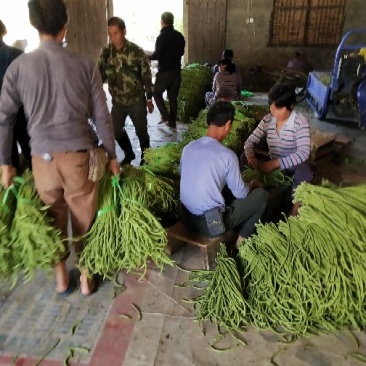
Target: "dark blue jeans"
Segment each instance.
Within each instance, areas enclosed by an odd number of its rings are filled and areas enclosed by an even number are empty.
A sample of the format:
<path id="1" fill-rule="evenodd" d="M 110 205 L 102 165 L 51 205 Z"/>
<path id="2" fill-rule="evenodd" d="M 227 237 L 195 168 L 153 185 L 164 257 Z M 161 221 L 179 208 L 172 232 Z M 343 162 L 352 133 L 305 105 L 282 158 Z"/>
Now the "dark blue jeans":
<path id="1" fill-rule="evenodd" d="M 302 163 L 290 170 L 286 170 L 286 171 L 289 175 L 293 177 L 292 192 L 293 196 L 294 192 L 299 185 L 303 182 L 305 182 L 310 183 L 313 177 L 313 173 L 311 168 L 309 164 L 306 163 Z"/>

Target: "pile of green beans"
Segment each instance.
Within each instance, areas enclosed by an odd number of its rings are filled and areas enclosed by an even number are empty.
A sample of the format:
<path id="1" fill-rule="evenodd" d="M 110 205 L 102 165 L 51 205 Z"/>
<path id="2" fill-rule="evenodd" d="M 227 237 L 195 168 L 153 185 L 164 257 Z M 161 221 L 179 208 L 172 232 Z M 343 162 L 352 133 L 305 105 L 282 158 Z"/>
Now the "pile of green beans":
<path id="1" fill-rule="evenodd" d="M 242 173 L 242 177 L 245 182 L 248 183 L 253 180 L 257 180 L 262 183 L 264 188 L 268 188 L 285 185 L 292 185 L 292 178 L 284 173 L 282 170 L 277 169 L 269 173 L 264 173 L 258 169 L 254 169 L 246 166 Z"/>
<path id="2" fill-rule="evenodd" d="M 366 252 L 365 248 L 366 236 L 366 185 L 344 188 L 316 186 L 304 183 L 296 189 L 294 200 L 302 203 L 298 216 L 289 218 L 285 221 L 280 221 L 278 225 L 270 224 L 258 224 L 256 234 L 246 240 L 240 247 L 239 256 L 242 262 L 245 287 L 244 295 L 250 308 L 249 322 L 260 328 L 282 329 L 295 335 L 303 335 L 316 332 L 326 332 L 350 327 L 363 329 L 366 324 Z"/>
<path id="3" fill-rule="evenodd" d="M 224 145 L 232 150 L 237 154 L 241 154 L 243 151 L 244 142 L 254 129 L 256 125 L 255 120 L 246 116 L 240 112 L 236 111 L 235 113 L 234 122 L 233 120 L 231 131 L 223 142 Z M 183 134 L 181 143 L 184 146 L 191 142 L 193 140 L 198 139 L 202 137 L 207 135 L 207 124 L 206 120 L 207 116 L 207 109 L 203 109 L 198 115 L 196 119 L 192 120 L 192 122 Z"/>
<path id="4" fill-rule="evenodd" d="M 168 143 L 156 148 L 149 148 L 145 150 L 145 166 L 152 172 L 157 175 L 162 176 L 168 177 L 172 179 L 178 179 L 180 175 L 179 168 L 180 161 L 182 149 L 182 145 L 179 143 Z"/>
<path id="5" fill-rule="evenodd" d="M 207 108 L 199 111 L 198 116 L 192 119 L 186 130 L 182 133 L 182 137 L 180 143 L 168 143 L 158 147 L 145 150 L 145 157 L 146 167 L 152 172 L 157 175 L 170 178 L 174 180 L 179 180 L 180 174 L 179 166 L 183 148 L 192 141 L 207 135 Z M 255 128 L 257 124 L 256 120 L 249 116 L 252 105 L 241 111 L 236 110 L 232 128 L 229 134 L 223 143 L 229 148 L 239 155 L 243 152 L 244 143 L 247 138 Z"/>
<path id="6" fill-rule="evenodd" d="M 242 113 L 236 108 L 234 119 L 231 130 L 229 134 L 223 142 L 223 144 L 234 151 L 237 155 L 241 155 L 243 152 L 244 143 L 254 130 L 256 128 L 257 124 L 254 118 L 248 116 Z"/>
<path id="7" fill-rule="evenodd" d="M 228 256 L 225 245 L 221 244 L 216 260 L 216 266 L 211 270 L 206 270 L 192 271 L 187 282 L 194 286 L 200 283 L 207 283 L 207 286 L 203 289 L 203 294 L 194 299 L 189 301 L 193 304 L 196 310 L 196 318 L 200 324 L 208 320 L 215 321 L 218 327 L 230 331 L 241 331 L 247 315 L 248 307 L 243 297 L 243 291 L 239 274 L 234 259 Z"/>
<path id="8" fill-rule="evenodd" d="M 249 118 L 253 118 L 256 122 L 257 125 L 261 120 L 264 117 L 269 113 L 270 113 L 269 109 L 270 108 L 263 105 L 249 105 L 244 101 L 233 101 L 232 103 L 235 107 L 236 111 Z"/>
<path id="9" fill-rule="evenodd" d="M 32 174 L 28 171 L 23 174 L 24 183 L 19 186 L 17 194 L 17 204 L 14 217 L 12 222 L 9 247 L 11 252 L 12 258 L 14 275 L 22 273 L 25 280 L 30 280 L 33 276 L 37 269 L 51 270 L 52 266 L 60 260 L 65 252 L 65 247 L 61 236 L 61 232 L 52 225 L 52 220 L 47 214 L 47 208 L 40 199 L 35 187 Z"/>
<path id="10" fill-rule="evenodd" d="M 195 63 L 185 66 L 182 70 L 182 81 L 178 97 L 178 120 L 188 123 L 191 121 L 191 118 L 195 118 L 205 104 L 205 92 L 211 89 L 213 76 L 210 67 L 209 67 Z"/>
<path id="11" fill-rule="evenodd" d="M 148 198 L 148 209 L 152 212 L 154 216 L 161 220 L 165 215 L 174 216 L 177 218 L 178 207 L 179 203 L 179 195 L 177 194 L 178 190 L 174 181 L 168 178 L 159 176 L 155 174 L 145 167 L 139 168 L 145 171 L 145 182 Z"/>

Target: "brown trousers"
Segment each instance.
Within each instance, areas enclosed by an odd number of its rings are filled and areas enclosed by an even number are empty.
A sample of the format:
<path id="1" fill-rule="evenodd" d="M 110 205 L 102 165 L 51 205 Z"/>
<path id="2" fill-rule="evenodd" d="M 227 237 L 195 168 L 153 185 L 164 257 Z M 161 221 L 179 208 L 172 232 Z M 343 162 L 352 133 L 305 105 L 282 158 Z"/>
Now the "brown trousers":
<path id="1" fill-rule="evenodd" d="M 97 206 L 97 184 L 88 180 L 89 164 L 89 152 L 58 152 L 52 154 L 52 161 L 43 160 L 39 155 L 32 156 L 33 171 L 36 187 L 41 199 L 45 204 L 50 206 L 48 212 L 50 216 L 54 219 L 54 226 L 61 230 L 63 238 L 67 237 L 68 214 L 70 210 L 73 238 L 86 234 L 90 228 L 94 219 Z M 75 252 L 79 254 L 83 247 L 82 243 L 75 242 Z M 66 260 L 68 253 L 64 259 Z"/>

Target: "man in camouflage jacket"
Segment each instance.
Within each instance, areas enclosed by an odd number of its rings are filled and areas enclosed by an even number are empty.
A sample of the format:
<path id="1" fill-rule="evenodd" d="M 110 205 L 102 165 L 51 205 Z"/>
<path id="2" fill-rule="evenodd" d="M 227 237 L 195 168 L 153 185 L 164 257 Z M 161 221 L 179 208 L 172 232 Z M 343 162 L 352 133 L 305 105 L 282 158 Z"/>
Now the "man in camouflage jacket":
<path id="1" fill-rule="evenodd" d="M 110 43 L 102 48 L 98 62 L 98 66 L 104 82 L 108 82 L 109 91 L 112 97 L 112 109 L 111 113 L 113 121 L 116 140 L 124 152 L 125 156 L 121 164 L 130 164 L 135 158 L 131 143 L 125 128 L 125 121 L 128 115 L 134 124 L 137 136 L 139 140 L 141 149 L 141 164 L 144 164 L 144 150 L 150 146 L 150 141 L 147 128 L 147 110 L 152 114 L 154 107 L 151 99 L 153 88 L 152 79 L 149 61 L 142 48 L 126 39 L 126 28 L 125 23 L 120 17 L 113 17 L 108 20 L 108 34 L 110 39 Z"/>

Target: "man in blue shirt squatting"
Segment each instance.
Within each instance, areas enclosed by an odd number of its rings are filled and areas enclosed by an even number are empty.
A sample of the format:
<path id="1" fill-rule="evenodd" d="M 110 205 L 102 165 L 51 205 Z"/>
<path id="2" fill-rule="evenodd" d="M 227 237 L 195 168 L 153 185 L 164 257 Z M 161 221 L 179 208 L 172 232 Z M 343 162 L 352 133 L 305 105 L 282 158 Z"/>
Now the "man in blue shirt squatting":
<path id="1" fill-rule="evenodd" d="M 211 236 L 207 221 L 207 213 L 214 209 L 218 209 L 222 214 L 225 230 L 232 230 L 237 231 L 239 235 L 237 245 L 250 236 L 255 231 L 255 225 L 262 217 L 265 211 L 268 199 L 268 194 L 263 188 L 259 188 L 260 183 L 255 180 L 246 185 L 241 177 L 238 158 L 235 153 L 221 143 L 231 131 L 235 110 L 231 103 L 226 101 L 217 101 L 209 109 L 207 115 L 207 135 L 191 142 L 183 149 L 181 161 L 180 199 L 183 205 L 183 215 L 185 223 L 195 231 L 204 236 Z M 235 198 L 232 202 L 226 203 L 223 194 L 223 190 L 226 185 Z"/>

